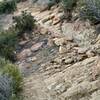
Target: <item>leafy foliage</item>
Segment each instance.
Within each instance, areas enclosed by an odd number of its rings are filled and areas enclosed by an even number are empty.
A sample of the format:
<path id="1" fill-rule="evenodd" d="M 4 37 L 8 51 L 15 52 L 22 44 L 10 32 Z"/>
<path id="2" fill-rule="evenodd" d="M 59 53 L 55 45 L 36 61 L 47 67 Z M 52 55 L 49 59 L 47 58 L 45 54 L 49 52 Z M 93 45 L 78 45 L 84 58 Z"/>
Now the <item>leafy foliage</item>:
<path id="1" fill-rule="evenodd" d="M 0 75 L 0 100 L 10 100 L 12 93 L 12 82 L 11 78 L 10 78 L 6 75 Z"/>
<path id="2" fill-rule="evenodd" d="M 100 0 L 85 0 L 83 3 L 83 5 L 81 9 L 81 14 L 80 12 L 81 17 L 85 19 L 89 19 L 92 23 L 96 23 L 100 22 Z"/>
<path id="3" fill-rule="evenodd" d="M 13 60 L 14 52 L 17 42 L 17 36 L 15 30 L 11 29 L 3 31 L 0 33 L 0 56 L 2 56 L 8 59 L 9 59 Z"/>
<path id="4" fill-rule="evenodd" d="M 17 3 L 27 1 L 25 0 L 15 0 Z"/>
<path id="5" fill-rule="evenodd" d="M 16 16 L 12 19 L 14 19 L 15 27 L 15 29 L 20 33 L 17 35 L 23 35 L 21 34 L 27 31 L 32 31 L 35 25 L 35 20 L 31 14 L 32 13 L 28 13 L 26 12 L 24 10 L 20 16 Z"/>
<path id="6" fill-rule="evenodd" d="M 4 0 L 0 2 L 0 14 L 5 13 L 10 13 L 16 10 L 16 1 L 14 0 Z"/>
<path id="7" fill-rule="evenodd" d="M 78 0 L 62 0 L 62 5 L 65 10 L 72 10 L 75 5 L 76 5 L 77 1 Z"/>
<path id="8" fill-rule="evenodd" d="M 19 72 L 18 68 L 14 65 L 12 64 L 7 64 L 6 66 L 5 64 L 4 71 L 4 72 L 2 73 L 7 74 L 12 77 L 13 83 L 13 90 L 14 94 L 15 94 L 19 93 L 17 92 L 20 91 L 21 87 L 22 78 L 20 73 Z"/>
<path id="9" fill-rule="evenodd" d="M 16 96 L 19 92 L 21 90 L 22 78 L 22 77 L 17 67 L 17 66 L 14 65 L 8 61 L 7 61 L 4 59 L 0 58 L 0 71 L 1 75 L 5 75 L 10 77 L 8 78 L 11 78 L 12 82 L 11 81 L 12 89 L 10 86 L 9 88 L 13 91 L 11 92 L 13 97 L 14 94 Z M 5 83 L 6 82 L 2 83 L 5 84 Z M 4 93 L 6 93 L 5 91 Z M 0 98 L 0 100 L 1 100 L 1 99 Z M 10 98 L 10 100 L 11 100 L 11 99 Z"/>

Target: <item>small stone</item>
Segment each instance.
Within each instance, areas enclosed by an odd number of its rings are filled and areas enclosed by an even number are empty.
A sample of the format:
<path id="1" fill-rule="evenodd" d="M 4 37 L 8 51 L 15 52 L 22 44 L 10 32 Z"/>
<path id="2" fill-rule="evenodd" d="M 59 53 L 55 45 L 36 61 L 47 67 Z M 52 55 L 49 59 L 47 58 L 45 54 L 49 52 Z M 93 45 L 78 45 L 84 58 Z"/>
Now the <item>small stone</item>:
<path id="1" fill-rule="evenodd" d="M 70 64 L 74 61 L 71 57 L 70 59 L 67 59 L 64 61 L 66 64 Z"/>
<path id="2" fill-rule="evenodd" d="M 78 48 L 78 52 L 79 54 L 83 54 L 86 53 L 86 52 L 88 48 Z"/>
<path id="3" fill-rule="evenodd" d="M 86 52 L 86 54 L 88 57 L 92 57 L 96 55 L 90 50 Z"/>
<path id="4" fill-rule="evenodd" d="M 54 45 L 53 40 L 49 38 L 48 41 L 47 45 L 50 46 L 50 47 Z"/>
<path id="5" fill-rule="evenodd" d="M 46 22 L 45 25 L 50 26 L 52 25 L 52 20 L 50 20 Z"/>
<path id="6" fill-rule="evenodd" d="M 57 25 L 56 24 L 60 23 L 60 19 L 58 18 L 54 18 L 53 23 L 53 25 Z"/>
<path id="7" fill-rule="evenodd" d="M 37 60 L 37 58 L 35 57 L 31 57 L 26 60 L 29 62 L 33 62 Z"/>
<path id="8" fill-rule="evenodd" d="M 57 16 L 58 18 L 62 20 L 64 17 L 64 13 L 59 13 Z"/>
<path id="9" fill-rule="evenodd" d="M 48 16 L 42 20 L 42 23 L 44 23 L 50 20 L 50 16 Z"/>
<path id="10" fill-rule="evenodd" d="M 55 62 L 59 64 L 63 63 L 62 62 L 62 59 L 57 57 L 58 58 L 54 59 L 54 63 Z"/>
<path id="11" fill-rule="evenodd" d="M 56 38 L 55 37 L 54 42 L 57 46 L 61 46 L 62 45 L 67 44 L 67 42 L 66 38 Z"/>
<path id="12" fill-rule="evenodd" d="M 58 94 L 62 93 L 66 90 L 66 86 L 62 83 L 60 83 L 60 84 L 56 86 L 54 90 L 58 93 L 60 93 Z"/>
<path id="13" fill-rule="evenodd" d="M 32 54 L 31 50 L 29 49 L 24 49 L 23 51 L 18 54 L 17 55 L 17 59 L 21 60 L 26 58 L 27 57 L 31 56 Z"/>
<path id="14" fill-rule="evenodd" d="M 97 42 L 95 43 L 100 44 L 100 34 L 99 34 L 96 40 Z"/>
<path id="15" fill-rule="evenodd" d="M 48 29 L 44 28 L 41 28 L 40 31 L 41 34 L 44 35 L 48 33 Z"/>
<path id="16" fill-rule="evenodd" d="M 62 46 L 60 46 L 59 49 L 59 53 L 62 53 L 60 54 L 65 53 L 67 52 L 67 51 L 66 47 Z"/>
<path id="17" fill-rule="evenodd" d="M 24 45 L 29 41 L 21 41 L 20 43 L 19 41 L 19 45 L 23 46 Z"/>
<path id="18" fill-rule="evenodd" d="M 44 42 L 39 42 L 41 43 L 37 43 L 32 46 L 31 49 L 32 52 L 38 51 L 43 45 Z"/>

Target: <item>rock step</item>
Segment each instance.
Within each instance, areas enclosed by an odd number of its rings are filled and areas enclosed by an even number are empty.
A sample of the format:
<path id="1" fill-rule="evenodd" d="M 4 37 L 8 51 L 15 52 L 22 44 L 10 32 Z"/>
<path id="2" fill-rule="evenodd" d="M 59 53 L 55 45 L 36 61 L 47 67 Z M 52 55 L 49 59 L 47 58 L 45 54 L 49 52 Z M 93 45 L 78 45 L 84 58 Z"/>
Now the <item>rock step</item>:
<path id="1" fill-rule="evenodd" d="M 46 87 L 46 84 L 45 83 L 39 74 L 38 75 L 34 74 L 35 75 L 32 75 L 24 79 L 24 88 L 22 96 L 23 95 L 24 96 L 24 100 L 59 100 L 55 98 L 57 97 L 56 96 L 52 95 Z"/>

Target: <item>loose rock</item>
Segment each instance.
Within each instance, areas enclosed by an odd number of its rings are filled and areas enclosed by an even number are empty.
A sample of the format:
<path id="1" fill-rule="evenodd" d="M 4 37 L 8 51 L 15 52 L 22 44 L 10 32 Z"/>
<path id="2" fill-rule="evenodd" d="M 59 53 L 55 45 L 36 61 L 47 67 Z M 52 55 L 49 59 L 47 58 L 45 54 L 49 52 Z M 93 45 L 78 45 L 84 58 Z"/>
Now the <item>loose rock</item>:
<path id="1" fill-rule="evenodd" d="M 67 52 L 67 51 L 66 47 L 62 46 L 60 46 L 59 49 L 59 53 L 62 53 L 60 54 L 65 53 Z"/>

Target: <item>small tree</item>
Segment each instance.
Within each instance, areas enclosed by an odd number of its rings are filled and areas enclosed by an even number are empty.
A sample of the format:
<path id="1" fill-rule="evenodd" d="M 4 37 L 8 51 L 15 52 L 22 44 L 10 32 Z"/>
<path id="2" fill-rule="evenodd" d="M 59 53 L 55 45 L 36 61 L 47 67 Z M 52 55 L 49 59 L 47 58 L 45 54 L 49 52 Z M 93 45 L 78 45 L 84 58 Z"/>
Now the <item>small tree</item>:
<path id="1" fill-rule="evenodd" d="M 70 20 L 72 16 L 72 11 L 75 6 L 76 6 L 77 2 L 77 0 L 62 0 L 62 6 L 64 10 L 65 16 L 68 20 Z"/>
<path id="2" fill-rule="evenodd" d="M 24 10 L 20 16 L 17 16 L 13 17 L 15 25 L 15 29 L 17 30 L 19 34 L 18 35 L 22 36 L 24 32 L 28 31 L 32 31 L 35 25 L 35 20 L 33 16 L 32 17 L 31 13 L 28 13 L 26 12 Z"/>
<path id="3" fill-rule="evenodd" d="M 15 0 L 4 0 L 0 2 L 0 14 L 5 13 L 10 13 L 16 10 L 17 7 L 16 2 Z"/>
<path id="4" fill-rule="evenodd" d="M 83 5 L 80 12 L 80 16 L 85 19 L 89 19 L 93 24 L 100 23 L 100 0 L 85 0 L 83 3 Z"/>

